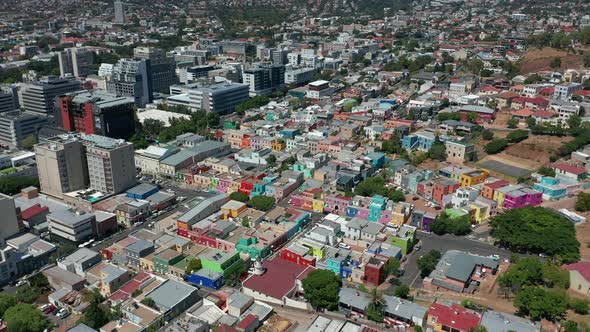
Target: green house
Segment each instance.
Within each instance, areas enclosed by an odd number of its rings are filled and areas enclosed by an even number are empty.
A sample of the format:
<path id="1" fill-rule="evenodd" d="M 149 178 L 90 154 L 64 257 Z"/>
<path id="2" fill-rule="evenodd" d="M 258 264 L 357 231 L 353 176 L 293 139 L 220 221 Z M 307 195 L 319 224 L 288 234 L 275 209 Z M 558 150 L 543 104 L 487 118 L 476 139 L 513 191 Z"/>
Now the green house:
<path id="1" fill-rule="evenodd" d="M 391 241 L 391 244 L 400 248 L 403 255 L 407 255 L 408 252 L 412 250 L 413 247 L 416 242 L 416 227 L 407 225 L 402 225 L 397 231 Z"/>
<path id="2" fill-rule="evenodd" d="M 239 242 L 236 245 L 236 251 L 241 253 L 248 254 L 251 258 L 255 259 L 260 258 L 264 258 L 271 254 L 271 251 L 269 247 L 261 243 L 259 243 L 257 238 L 253 237 L 249 237 L 245 238 L 240 238 Z"/>
<path id="3" fill-rule="evenodd" d="M 200 260 L 201 258 L 202 269 L 204 269 L 222 274 L 226 278 L 227 278 L 244 266 L 244 261 L 240 257 L 239 252 L 228 253 L 223 251 L 217 250 L 211 250 L 199 255 Z"/>
<path id="4" fill-rule="evenodd" d="M 154 261 L 154 271 L 161 274 L 165 274 L 169 272 L 169 266 L 176 264 L 185 257 L 180 253 L 171 249 L 167 249 L 154 256 L 153 263 Z"/>

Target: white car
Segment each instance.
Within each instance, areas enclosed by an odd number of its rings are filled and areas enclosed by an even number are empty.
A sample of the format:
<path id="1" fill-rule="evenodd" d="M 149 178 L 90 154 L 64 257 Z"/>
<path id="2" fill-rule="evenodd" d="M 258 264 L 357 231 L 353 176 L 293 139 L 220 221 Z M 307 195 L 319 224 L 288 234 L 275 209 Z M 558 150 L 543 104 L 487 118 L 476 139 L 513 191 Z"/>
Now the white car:
<path id="1" fill-rule="evenodd" d="M 68 309 L 63 308 L 61 309 L 57 312 L 56 317 L 60 318 L 64 318 L 68 316 L 70 313 L 66 310 Z"/>
<path id="2" fill-rule="evenodd" d="M 15 286 L 18 287 L 20 287 L 27 284 L 27 281 L 25 280 L 19 280 L 16 284 Z"/>
<path id="3" fill-rule="evenodd" d="M 345 243 L 341 242 L 338 245 L 339 248 L 350 250 L 351 248 L 351 246 Z"/>

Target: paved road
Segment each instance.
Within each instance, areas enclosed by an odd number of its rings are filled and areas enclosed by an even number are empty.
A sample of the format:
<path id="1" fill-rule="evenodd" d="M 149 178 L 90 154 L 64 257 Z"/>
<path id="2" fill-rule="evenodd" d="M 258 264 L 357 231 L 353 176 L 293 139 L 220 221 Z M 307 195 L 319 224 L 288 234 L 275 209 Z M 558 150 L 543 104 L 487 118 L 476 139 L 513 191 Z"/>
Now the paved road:
<path id="1" fill-rule="evenodd" d="M 418 258 L 429 251 L 434 249 L 443 253 L 449 250 L 460 250 L 471 253 L 485 256 L 494 255 L 499 255 L 501 259 L 509 258 L 513 253 L 507 250 L 499 248 L 487 243 L 465 237 L 461 237 L 447 234 L 442 236 L 420 232 L 417 236 L 422 247 L 420 251 L 415 251 L 409 254 L 404 267 L 406 272 L 400 279 L 401 283 L 415 287 L 421 287 L 422 282 L 422 278 L 420 278 L 417 263 Z"/>

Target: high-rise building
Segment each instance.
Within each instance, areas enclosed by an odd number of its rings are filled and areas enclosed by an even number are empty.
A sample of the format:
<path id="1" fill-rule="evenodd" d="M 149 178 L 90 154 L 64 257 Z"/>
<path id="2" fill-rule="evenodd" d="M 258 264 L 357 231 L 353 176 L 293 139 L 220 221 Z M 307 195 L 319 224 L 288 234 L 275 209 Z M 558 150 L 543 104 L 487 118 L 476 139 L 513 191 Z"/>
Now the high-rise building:
<path id="1" fill-rule="evenodd" d="M 285 81 L 285 67 L 282 65 L 259 65 L 259 66 L 244 70 L 242 75 L 244 84 L 249 85 L 250 96 L 264 95 L 268 95 L 275 91 L 284 85 Z"/>
<path id="2" fill-rule="evenodd" d="M 91 65 L 93 60 L 92 52 L 86 48 L 68 48 L 61 52 L 58 52 L 58 58 L 60 70 L 60 75 L 63 77 L 70 75 L 72 75 L 77 78 L 84 77 L 90 74 Z"/>
<path id="3" fill-rule="evenodd" d="M 103 91 L 98 90 L 94 91 L 83 90 L 81 91 L 73 92 L 60 97 L 58 102 L 60 110 L 56 115 L 58 126 L 68 131 L 73 131 L 88 134 L 96 134 L 113 138 L 119 138 L 128 139 L 135 132 L 135 121 L 134 116 L 135 108 L 135 104 L 133 99 L 129 97 L 119 97 L 113 94 Z"/>
<path id="4" fill-rule="evenodd" d="M 13 111 L 19 108 L 18 94 L 16 86 L 12 86 L 10 87 L 5 87 L 0 90 L 0 113 L 11 111 Z"/>
<path id="5" fill-rule="evenodd" d="M 284 49 L 273 49 L 271 56 L 274 65 L 283 65 L 288 63 L 288 57 L 289 51 Z"/>
<path id="6" fill-rule="evenodd" d="M 40 81 L 23 84 L 21 88 L 21 94 L 22 108 L 27 111 L 46 114 L 53 115 L 57 97 L 66 93 L 77 91 L 81 89 L 81 84 L 78 80 L 60 78 L 53 76 L 43 77 Z"/>
<path id="7" fill-rule="evenodd" d="M 16 213 L 16 209 L 14 199 L 1 193 L 0 194 L 0 248 L 4 247 L 6 243 L 6 239 L 16 234 L 20 231 L 19 225 Z"/>
<path id="8" fill-rule="evenodd" d="M 82 135 L 82 141 L 86 148 L 86 158 L 88 165 L 88 172 L 90 180 L 90 187 L 105 194 L 117 194 L 122 192 L 135 185 L 136 185 L 136 170 L 134 160 L 134 148 L 132 144 L 123 140 L 110 138 L 96 135 Z"/>
<path id="9" fill-rule="evenodd" d="M 115 23 L 117 23 L 121 24 L 125 23 L 125 18 L 124 5 L 122 1 L 116 1 L 115 0 L 114 5 Z"/>
<path id="10" fill-rule="evenodd" d="M 63 199 L 63 194 L 68 192 L 85 189 L 89 182 L 85 151 L 82 143 L 77 137 L 67 136 L 58 136 L 48 139 L 47 143 L 35 145 L 35 150 L 37 166 L 40 183 L 41 191 L 46 194 Z"/>
<path id="11" fill-rule="evenodd" d="M 113 67 L 111 80 L 107 82 L 107 90 L 112 93 L 121 96 L 132 97 L 138 107 L 143 107 L 147 104 L 153 101 L 152 77 L 151 74 L 149 60 L 120 59 Z"/>
<path id="12" fill-rule="evenodd" d="M 177 84 L 179 81 L 175 71 L 176 67 L 175 61 L 173 57 L 169 57 L 162 49 L 151 47 L 138 47 L 134 49 L 134 57 L 138 59 L 149 60 L 149 64 L 152 81 L 152 91 L 157 92 L 163 92 L 167 93 L 171 85 Z"/>
<path id="13" fill-rule="evenodd" d="M 38 132 L 41 127 L 48 124 L 48 119 L 46 115 L 37 113 L 22 111 L 18 109 L 11 111 L 2 113 L 0 117 L 0 146 L 11 148 L 21 147 L 24 140 L 29 137 L 32 136 L 36 138 Z"/>
<path id="14" fill-rule="evenodd" d="M 234 112 L 236 106 L 249 98 L 248 86 L 242 84 L 232 83 L 220 83 L 209 86 L 195 89 L 189 91 L 190 105 L 196 105 L 196 108 L 202 110 L 209 112 L 214 112 L 222 114 L 226 114 Z"/>

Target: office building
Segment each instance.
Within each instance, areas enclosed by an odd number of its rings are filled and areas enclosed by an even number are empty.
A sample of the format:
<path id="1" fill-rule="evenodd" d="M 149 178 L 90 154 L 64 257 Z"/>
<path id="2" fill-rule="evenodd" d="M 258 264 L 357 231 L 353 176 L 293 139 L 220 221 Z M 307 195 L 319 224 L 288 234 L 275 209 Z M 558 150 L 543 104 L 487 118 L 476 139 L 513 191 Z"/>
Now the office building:
<path id="1" fill-rule="evenodd" d="M 225 54 L 234 54 L 242 56 L 246 56 L 247 51 L 249 44 L 246 42 L 225 40 L 218 43 L 218 45 L 222 47 L 222 52 Z"/>
<path id="2" fill-rule="evenodd" d="M 0 89 L 0 113 L 11 111 L 13 111 L 19 108 L 18 94 L 16 86 L 11 86 Z"/>
<path id="3" fill-rule="evenodd" d="M 151 76 L 149 60 L 120 59 L 114 66 L 112 72 L 111 80 L 107 82 L 107 90 L 112 93 L 121 96 L 132 97 L 138 107 L 143 107 L 147 104 L 153 101 L 152 77 Z"/>
<path id="4" fill-rule="evenodd" d="M 58 53 L 58 59 L 60 70 L 60 75 L 63 77 L 69 76 L 73 76 L 77 78 L 85 77 L 91 73 L 91 67 L 93 59 L 92 53 L 89 49 L 85 48 L 69 48 L 62 51 Z"/>
<path id="5" fill-rule="evenodd" d="M 274 49 L 271 54 L 271 57 L 273 64 L 278 65 L 284 65 L 288 63 L 288 55 L 290 51 L 282 49 Z"/>
<path id="6" fill-rule="evenodd" d="M 115 23 L 117 23 L 121 24 L 125 23 L 125 18 L 124 5 L 122 1 L 116 1 L 115 0 L 114 5 Z"/>
<path id="7" fill-rule="evenodd" d="M 168 93 L 170 86 L 178 83 L 179 81 L 175 71 L 176 65 L 173 57 L 168 57 L 162 49 L 151 47 L 138 47 L 134 49 L 134 57 L 138 59 L 149 60 L 149 64 L 151 75 L 152 87 L 152 91 L 159 92 Z"/>
<path id="8" fill-rule="evenodd" d="M 315 68 L 302 68 L 300 69 L 290 70 L 285 72 L 285 84 L 289 84 L 300 85 L 312 81 L 315 73 Z"/>
<path id="9" fill-rule="evenodd" d="M 16 234 L 20 231 L 17 217 L 16 213 L 16 209 L 14 199 L 4 194 L 0 193 L 0 215 L 2 216 L 0 219 L 0 248 L 4 247 L 6 243 L 6 239 Z"/>
<path id="10" fill-rule="evenodd" d="M 24 140 L 31 136 L 37 138 L 37 133 L 41 127 L 48 124 L 47 115 L 30 112 L 25 112 L 17 109 L 17 110 L 2 113 L 0 117 L 0 146 L 11 148 L 21 147 Z"/>
<path id="11" fill-rule="evenodd" d="M 96 90 L 96 91 L 81 90 L 61 96 L 58 101 L 60 111 L 56 114 L 58 126 L 68 131 L 73 131 L 88 134 L 94 134 L 114 138 L 128 139 L 135 132 L 135 122 L 134 118 L 135 106 L 134 100 L 129 97 L 119 97 L 105 91 Z"/>
<path id="12" fill-rule="evenodd" d="M 282 65 L 258 65 L 260 66 L 248 69 L 243 71 L 243 83 L 249 86 L 249 92 L 250 96 L 264 95 L 268 95 L 275 91 L 284 85 L 285 81 L 285 67 Z"/>
<path id="13" fill-rule="evenodd" d="M 47 215 L 48 228 L 53 240 L 60 242 L 65 240 L 75 243 L 80 243 L 93 238 L 96 234 L 96 219 L 94 214 L 70 210 L 58 210 Z"/>
<path id="14" fill-rule="evenodd" d="M 98 76 L 101 77 L 111 76 L 113 72 L 114 64 L 102 63 L 99 68 L 98 71 Z"/>
<path id="15" fill-rule="evenodd" d="M 84 147 L 81 141 L 74 137 L 68 136 L 57 136 L 52 138 L 51 137 L 47 143 L 35 145 L 35 151 L 41 190 L 45 194 L 60 198 L 63 198 L 63 194 L 68 192 L 85 189 L 89 183 L 87 166 Z"/>
<path id="16" fill-rule="evenodd" d="M 88 171 L 90 182 L 90 187 L 105 194 L 118 194 L 136 185 L 136 170 L 134 162 L 134 149 L 132 144 L 123 140 L 110 138 L 96 135 L 83 135 L 82 140 L 86 148 L 86 158 L 88 165 Z"/>
<path id="17" fill-rule="evenodd" d="M 56 98 L 61 95 L 82 89 L 79 81 L 71 79 L 65 79 L 52 76 L 48 77 L 45 77 L 38 81 L 21 85 L 21 93 L 22 109 L 27 111 L 51 115 L 54 113 L 54 109 L 56 102 Z"/>
<path id="18" fill-rule="evenodd" d="M 231 113 L 235 111 L 235 107 L 249 98 L 248 86 L 242 84 L 232 83 L 222 83 L 191 90 L 189 92 L 190 105 L 199 110 L 203 110 L 209 112 L 213 112 L 223 114 Z"/>

